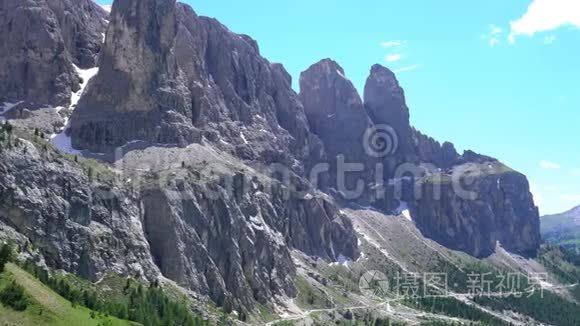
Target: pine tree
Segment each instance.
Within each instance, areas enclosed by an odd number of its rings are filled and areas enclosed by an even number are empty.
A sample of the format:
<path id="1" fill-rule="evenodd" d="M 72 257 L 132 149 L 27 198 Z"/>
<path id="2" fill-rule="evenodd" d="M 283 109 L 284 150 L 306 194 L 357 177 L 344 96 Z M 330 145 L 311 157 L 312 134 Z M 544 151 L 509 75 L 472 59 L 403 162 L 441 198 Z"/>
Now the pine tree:
<path id="1" fill-rule="evenodd" d="M 13 260 L 14 256 L 13 249 L 11 244 L 3 244 L 0 248 L 0 272 L 1 274 L 4 270 L 7 263 Z"/>
<path id="2" fill-rule="evenodd" d="M 25 311 L 28 305 L 28 300 L 25 295 L 24 288 L 13 281 L 0 292 L 0 301 L 3 305 L 8 306 L 12 308 L 17 311 Z"/>

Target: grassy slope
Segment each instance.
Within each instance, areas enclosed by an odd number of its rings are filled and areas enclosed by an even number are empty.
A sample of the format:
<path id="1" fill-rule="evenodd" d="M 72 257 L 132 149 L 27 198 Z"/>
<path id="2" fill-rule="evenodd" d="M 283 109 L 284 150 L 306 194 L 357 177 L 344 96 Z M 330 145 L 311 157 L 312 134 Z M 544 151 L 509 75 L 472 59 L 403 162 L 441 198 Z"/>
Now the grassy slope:
<path id="1" fill-rule="evenodd" d="M 0 325 L 13 325 L 24 326 L 29 325 L 66 326 L 70 325 L 89 326 L 96 325 L 118 326 L 137 325 L 130 322 L 117 319 L 118 318 L 100 316 L 96 313 L 96 318 L 91 318 L 91 310 L 78 306 L 73 308 L 70 302 L 60 296 L 32 276 L 13 264 L 7 264 L 5 273 L 0 276 L 0 288 L 13 280 L 24 288 L 30 299 L 30 303 L 27 309 L 22 312 L 17 312 L 0 304 Z"/>

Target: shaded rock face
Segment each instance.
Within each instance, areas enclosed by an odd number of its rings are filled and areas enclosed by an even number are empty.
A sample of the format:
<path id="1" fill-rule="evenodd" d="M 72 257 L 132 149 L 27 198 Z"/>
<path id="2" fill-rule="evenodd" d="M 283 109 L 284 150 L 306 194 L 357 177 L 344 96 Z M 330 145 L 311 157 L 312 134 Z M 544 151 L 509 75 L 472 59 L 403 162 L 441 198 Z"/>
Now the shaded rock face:
<path id="1" fill-rule="evenodd" d="M 0 225 L 7 225 L 26 237 L 41 250 L 49 266 L 68 271 L 95 281 L 109 272 L 130 276 L 140 275 L 152 281 L 162 275 L 201 295 L 206 295 L 218 304 L 242 311 L 252 310 L 257 303 L 270 304 L 280 297 L 295 296 L 294 278 L 297 272 L 290 254 L 292 249 L 335 262 L 341 255 L 355 260 L 358 256 L 357 240 L 351 223 L 328 198 L 320 194 L 304 196 L 290 192 L 275 180 L 269 185 L 253 177 L 236 174 L 231 187 L 220 177 L 205 183 L 191 176 L 172 181 L 162 188 L 146 186 L 137 191 L 129 184 L 91 181 L 81 166 L 53 152 L 40 152 L 29 142 L 22 140 L 22 145 L 0 152 Z M 156 185 L 145 177 L 145 185 Z"/>
<path id="2" fill-rule="evenodd" d="M 291 87 L 291 77 L 281 65 L 270 63 L 260 55 L 257 43 L 248 36 L 235 34 L 214 19 L 197 16 L 190 6 L 178 4 L 178 18 L 180 22 L 176 49 L 179 65 L 187 77 L 193 100 L 195 125 L 204 131 L 207 140 L 213 142 L 222 149 L 248 160 L 282 164 L 299 173 L 303 171 L 310 156 L 320 155 L 320 141 L 309 132 L 306 117 L 301 103 Z"/>
<path id="3" fill-rule="evenodd" d="M 184 82 L 184 77 L 178 68 L 174 53 L 175 37 L 178 26 L 175 14 L 175 1 L 145 1 L 128 0 L 115 2 L 112 9 L 106 40 L 102 50 L 99 72 L 89 85 L 72 116 L 70 130 L 73 146 L 99 152 L 103 152 L 132 140 L 144 140 L 156 143 L 183 144 L 199 141 L 200 133 L 193 127 L 191 95 Z"/>
<path id="4" fill-rule="evenodd" d="M 307 254 L 334 261 L 341 255 L 352 258 L 358 257 L 357 241 L 350 221 L 339 213 L 337 208 L 331 202 L 320 197 L 300 199 L 293 196 L 286 198 L 282 189 L 278 187 L 268 194 L 261 191 L 264 185 L 254 180 L 246 189 L 236 188 L 233 194 L 227 194 L 225 186 L 219 183 L 202 185 L 193 183 L 178 184 L 174 189 L 151 189 L 144 192 L 142 200 L 145 233 L 151 246 L 152 255 L 164 275 L 184 286 L 203 294 L 208 294 L 215 302 L 236 307 L 251 308 L 258 302 L 264 304 L 271 302 L 275 297 L 296 295 L 293 281 L 297 273 L 290 254 L 290 249 L 297 249 Z M 216 198 L 208 198 L 207 193 L 215 194 Z M 237 181 L 244 177 L 240 174 L 236 176 Z"/>
<path id="5" fill-rule="evenodd" d="M 311 130 L 323 141 L 326 160 L 330 165 L 328 184 L 318 186 L 335 188 L 340 191 L 355 191 L 360 180 L 364 180 L 365 185 L 374 181 L 375 166 L 378 161 L 374 159 L 365 152 L 364 144 L 365 132 L 373 125 L 365 109 L 363 103 L 354 86 L 345 76 L 344 71 L 337 63 L 329 59 L 325 59 L 313 65 L 300 76 L 300 98 L 303 104 Z M 338 177 L 342 170 L 339 160 L 348 163 L 361 164 L 362 171 L 345 175 L 345 181 L 346 189 L 340 189 Z"/>
<path id="6" fill-rule="evenodd" d="M 58 21 L 64 43 L 75 65 L 82 69 L 86 69 L 97 66 L 98 61 L 98 56 L 100 52 L 108 22 L 108 13 L 104 10 L 92 0 L 45 0 Z"/>
<path id="7" fill-rule="evenodd" d="M 364 105 L 372 121 L 377 125 L 388 125 L 394 129 L 397 140 L 397 148 L 387 159 L 397 159 L 397 163 L 406 162 L 413 162 L 417 160 L 417 154 L 414 147 L 410 123 L 409 110 L 406 104 L 404 92 L 400 86 L 393 72 L 386 68 L 377 64 L 372 67 L 364 89 Z"/>
<path id="8" fill-rule="evenodd" d="M 343 153 L 354 162 L 361 163 L 369 169 L 381 163 L 383 180 L 375 175 L 363 180 L 372 183 L 360 197 L 353 200 L 360 203 L 368 201 L 377 208 L 400 213 L 397 208 L 403 201 L 409 205 L 413 218 L 423 233 L 450 248 L 457 249 L 478 257 L 484 257 L 495 251 L 497 241 L 509 250 L 526 255 L 534 255 L 540 244 L 538 216 L 525 176 L 510 170 L 493 158 L 468 151 L 459 156 L 452 143 L 446 142 L 442 144 L 411 127 L 409 120 L 409 110 L 405 102 L 404 93 L 393 73 L 386 68 L 379 65 L 372 66 L 365 88 L 364 104 L 360 99 L 352 84 L 345 78 L 342 69 L 331 60 L 324 60 L 311 67 L 302 74 L 300 96 L 305 108 L 312 131 L 319 136 L 329 157 Z M 396 150 L 377 160 L 362 148 L 365 129 L 379 128 L 385 124 L 394 130 L 396 141 Z M 471 186 L 470 191 L 477 195 L 475 199 L 463 195 L 452 182 L 457 173 L 475 165 L 480 173 L 470 176 Z M 338 178 L 331 169 L 328 179 L 333 180 Z M 377 196 L 376 189 L 381 190 L 383 196 Z M 444 180 L 433 183 L 425 180 Z"/>
<path id="9" fill-rule="evenodd" d="M 499 174 L 491 174 L 475 179 L 469 190 L 473 192 L 473 199 L 468 199 L 457 194 L 452 185 L 448 183 L 435 187 L 430 184 L 423 184 L 421 198 L 408 198 L 414 219 L 423 234 L 450 248 L 466 252 L 476 257 L 486 257 L 495 252 L 497 242 L 501 244 L 506 250 L 526 256 L 534 256 L 539 248 L 541 240 L 539 232 L 539 216 L 538 211 L 534 204 L 527 180 L 522 174 L 513 171 Z M 436 191 L 440 192 L 441 198 L 436 195 Z"/>
<path id="10" fill-rule="evenodd" d="M 0 97 L 5 101 L 26 101 L 47 104 L 63 105 L 69 102 L 71 93 L 79 89 L 79 80 L 71 63 L 71 59 L 65 48 L 56 17 L 44 1 L 26 0 L 28 1 L 1 1 L 0 6 L 0 38 L 1 42 L 0 47 Z"/>
<path id="11" fill-rule="evenodd" d="M 27 0 L 23 1 L 0 1 L 0 80 L 0 100 L 11 102 L 22 101 L 44 105 L 63 106 L 70 104 L 71 93 L 78 91 L 80 80 L 74 68 L 73 63 L 86 68 L 94 66 L 100 48 L 101 40 L 105 27 L 104 19 L 107 15 L 99 6 L 89 0 L 76 1 L 64 0 Z"/>
<path id="12" fill-rule="evenodd" d="M 247 36 L 234 34 L 215 20 L 197 16 L 189 6 L 169 1 L 117 1 L 113 7 L 110 25 L 101 61 L 101 69 L 88 88 L 72 118 L 72 137 L 75 148 L 97 151 L 109 151 L 132 140 L 142 140 L 158 143 L 183 145 L 201 141 L 202 136 L 222 149 L 246 160 L 282 164 L 299 173 L 303 171 L 311 156 L 321 155 L 320 141 L 309 132 L 305 114 L 297 95 L 291 88 L 291 78 L 281 65 L 272 64 L 260 56 L 256 42 Z"/>
<path id="13" fill-rule="evenodd" d="M 156 189 L 147 191 L 143 194 L 142 203 L 144 210 L 144 228 L 151 247 L 152 254 L 163 275 L 198 293 L 209 295 L 218 304 L 251 309 L 257 301 L 265 304 L 270 303 L 274 296 L 295 295 L 293 280 L 295 269 L 287 246 L 281 234 L 270 228 L 258 207 L 249 207 L 256 210 L 255 216 L 243 211 L 250 203 L 230 201 L 224 190 L 214 185 L 212 190 L 219 194 L 219 199 L 213 200 L 204 197 L 205 190 L 196 185 L 185 185 L 184 191 L 189 199 L 175 198 L 170 191 Z"/>
<path id="14" fill-rule="evenodd" d="M 153 277 L 158 273 L 155 264 L 150 258 L 149 247 L 143 234 L 139 217 L 139 206 L 134 204 L 122 189 L 109 187 L 105 185 L 92 185 L 84 171 L 77 165 L 56 156 L 48 161 L 30 142 L 22 141 L 22 146 L 9 150 L 5 149 L 0 155 L 0 222 L 6 224 L 25 236 L 42 252 L 47 262 L 51 267 L 68 271 L 94 281 L 110 272 L 133 276 L 138 274 Z"/>

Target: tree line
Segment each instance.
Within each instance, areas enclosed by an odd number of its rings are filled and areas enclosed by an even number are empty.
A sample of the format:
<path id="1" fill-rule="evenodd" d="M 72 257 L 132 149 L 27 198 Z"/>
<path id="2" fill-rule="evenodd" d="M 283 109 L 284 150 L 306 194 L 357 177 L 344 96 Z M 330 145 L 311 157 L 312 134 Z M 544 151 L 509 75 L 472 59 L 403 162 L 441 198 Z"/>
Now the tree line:
<path id="1" fill-rule="evenodd" d="M 89 289 L 80 290 L 67 279 L 52 277 L 47 271 L 33 263 L 27 263 L 22 267 L 43 283 L 68 300 L 74 305 L 81 305 L 95 311 L 122 319 L 136 322 L 148 326 L 203 326 L 211 324 L 192 313 L 186 304 L 174 301 L 164 292 L 156 281 L 147 286 L 128 278 L 123 290 L 124 300 L 108 300 L 101 298 L 95 290 Z"/>

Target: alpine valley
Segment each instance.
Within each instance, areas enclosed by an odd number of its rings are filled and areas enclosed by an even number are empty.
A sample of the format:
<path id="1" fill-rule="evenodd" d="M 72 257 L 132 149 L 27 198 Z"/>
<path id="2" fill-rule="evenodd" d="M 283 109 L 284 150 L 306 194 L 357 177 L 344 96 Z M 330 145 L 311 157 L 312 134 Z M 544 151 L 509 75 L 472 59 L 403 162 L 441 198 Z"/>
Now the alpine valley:
<path id="1" fill-rule="evenodd" d="M 459 154 L 450 142 L 441 143 L 411 127 L 405 94 L 393 72 L 380 65 L 371 66 L 362 97 L 336 61 L 323 59 L 301 73 L 299 94 L 293 90 L 291 77 L 282 65 L 262 57 L 256 40 L 233 32 L 216 20 L 200 16 L 189 6 L 172 0 L 115 0 L 110 13 L 91 0 L 0 0 L 0 244 L 0 324 L 8 325 L 458 325 L 580 325 L 580 271 L 569 251 L 544 243 L 540 234 L 540 218 L 526 177 L 495 159 L 469 150 Z M 357 163 L 362 169 L 344 176 L 344 162 Z M 368 130 L 387 132 L 391 139 L 373 139 Z M 376 147 L 389 149 L 386 155 L 376 155 Z M 506 275 L 518 276 L 518 282 L 506 282 Z M 355 197 L 347 190 L 360 189 Z"/>

